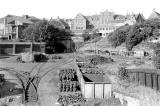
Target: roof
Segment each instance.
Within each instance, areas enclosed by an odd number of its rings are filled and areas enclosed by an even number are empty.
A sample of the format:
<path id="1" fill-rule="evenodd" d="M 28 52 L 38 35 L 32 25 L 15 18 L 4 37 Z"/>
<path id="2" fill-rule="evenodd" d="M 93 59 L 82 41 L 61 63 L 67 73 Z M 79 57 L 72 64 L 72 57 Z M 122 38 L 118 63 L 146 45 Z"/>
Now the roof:
<path id="1" fill-rule="evenodd" d="M 66 27 L 70 27 L 69 26 L 63 19 L 61 19 L 59 20 L 62 25 Z"/>
<path id="2" fill-rule="evenodd" d="M 75 18 L 79 17 L 79 16 L 87 20 L 87 18 L 83 15 L 80 13 L 78 13 Z"/>
<path id="3" fill-rule="evenodd" d="M 26 15 L 24 16 L 19 16 L 11 15 L 7 15 L 7 16 L 0 18 L 0 23 L 4 23 L 4 19 L 7 19 L 5 20 L 7 24 L 16 24 L 17 21 L 21 23 L 30 24 L 34 23 L 40 20 L 41 19 L 39 19 L 35 17 Z"/>
<path id="4" fill-rule="evenodd" d="M 143 23 L 145 20 L 144 16 L 142 16 L 144 15 L 139 13 L 135 18 L 137 23 Z"/>
<path id="5" fill-rule="evenodd" d="M 83 74 L 83 79 L 84 77 L 85 82 L 104 82 L 103 75 L 99 74 Z"/>
<path id="6" fill-rule="evenodd" d="M 159 13 L 154 10 L 153 11 L 149 17 L 149 19 L 158 18 L 160 18 L 160 13 Z"/>
<path id="7" fill-rule="evenodd" d="M 93 82 L 106 83 L 111 83 L 110 79 L 106 76 L 105 75 L 105 79 L 103 74 L 83 74 L 83 79 L 84 77 L 85 82 L 91 82 L 95 83 Z"/>

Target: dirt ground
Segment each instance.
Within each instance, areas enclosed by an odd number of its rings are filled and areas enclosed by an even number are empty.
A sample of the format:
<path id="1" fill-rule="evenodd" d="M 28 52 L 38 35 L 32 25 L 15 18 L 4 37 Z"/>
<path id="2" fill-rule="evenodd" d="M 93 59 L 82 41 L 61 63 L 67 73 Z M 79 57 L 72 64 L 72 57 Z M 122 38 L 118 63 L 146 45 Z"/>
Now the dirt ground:
<path id="1" fill-rule="evenodd" d="M 75 68 L 75 64 L 73 60 L 74 56 L 73 54 L 66 54 L 62 56 L 65 58 L 58 60 L 54 61 L 56 62 L 40 63 L 17 63 L 15 60 L 17 56 L 15 56 L 8 58 L 1 58 L 0 61 L 0 67 L 7 68 L 5 67 L 12 68 L 18 72 L 24 71 L 25 72 L 31 72 L 29 71 L 33 70 L 32 73 L 33 76 L 37 73 L 37 71 L 42 78 L 38 87 L 38 91 L 39 99 L 38 103 L 34 104 L 30 103 L 25 105 L 30 106 L 58 106 L 59 104 L 57 103 L 58 95 L 58 82 L 59 78 L 58 76 L 59 70 L 63 69 L 64 68 Z M 38 71 L 39 69 L 40 67 L 40 69 L 39 73 Z M 62 55 L 61 53 L 60 55 Z M 19 83 L 18 81 L 17 83 Z"/>

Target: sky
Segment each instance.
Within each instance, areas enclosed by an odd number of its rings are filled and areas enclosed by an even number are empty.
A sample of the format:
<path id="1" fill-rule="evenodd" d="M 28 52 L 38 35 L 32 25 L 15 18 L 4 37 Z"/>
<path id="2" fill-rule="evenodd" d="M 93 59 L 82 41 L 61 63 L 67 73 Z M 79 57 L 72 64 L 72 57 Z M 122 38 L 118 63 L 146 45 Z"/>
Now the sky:
<path id="1" fill-rule="evenodd" d="M 8 14 L 21 16 L 22 15 L 29 15 L 34 16 L 40 18 L 45 18 L 50 19 L 51 17 L 53 18 L 57 18 L 58 16 L 61 18 L 73 18 L 77 15 L 75 14 L 81 13 L 84 15 L 88 16 L 89 15 L 99 14 L 99 13 L 104 11 L 107 9 L 116 13 L 117 14 L 127 15 L 125 14 L 128 13 L 143 13 L 143 14 L 146 18 L 150 15 L 154 8 L 157 12 L 159 12 L 160 14 L 160 0 L 1 0 L 0 7 L 0 17 L 2 17 L 8 15 Z"/>

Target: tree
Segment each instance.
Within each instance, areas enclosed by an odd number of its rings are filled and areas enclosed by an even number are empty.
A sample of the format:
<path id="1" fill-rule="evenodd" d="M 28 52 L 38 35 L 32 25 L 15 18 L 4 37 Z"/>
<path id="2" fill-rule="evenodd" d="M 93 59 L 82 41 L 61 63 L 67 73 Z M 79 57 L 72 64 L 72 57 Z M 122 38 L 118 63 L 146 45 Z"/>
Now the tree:
<path id="1" fill-rule="evenodd" d="M 87 32 L 85 31 L 82 35 L 82 36 L 85 42 L 86 41 L 87 41 L 91 39 L 91 35 Z"/>
<path id="2" fill-rule="evenodd" d="M 143 41 L 147 41 L 145 40 L 152 38 L 156 38 L 160 36 L 159 32 L 160 30 L 160 19 L 149 19 L 151 20 L 146 20 L 142 23 L 135 23 L 134 25 L 130 26 L 126 25 L 121 27 L 117 29 L 113 32 L 109 34 L 108 39 L 111 44 L 115 47 L 119 46 L 123 43 L 125 43 L 128 50 L 132 50 L 133 47 L 139 44 Z"/>
<path id="3" fill-rule="evenodd" d="M 69 40 L 67 39 L 71 40 L 71 38 L 72 34 L 70 32 L 63 29 L 58 28 L 53 25 L 53 22 L 52 24 L 50 23 L 46 20 L 42 20 L 34 24 L 29 26 L 24 30 L 23 31 L 23 37 L 24 39 L 33 41 L 38 42 L 42 41 L 46 43 L 45 49 L 47 53 L 53 53 L 57 50 L 54 49 L 60 50 L 60 48 L 63 53 L 64 49 L 66 49 L 66 45 L 64 45 L 60 42 L 63 40 Z M 73 43 L 72 40 L 71 42 Z M 58 47 L 55 46 L 60 46 Z"/>
<path id="4" fill-rule="evenodd" d="M 113 47 L 121 46 L 120 45 L 125 42 L 129 32 L 130 28 L 130 26 L 129 25 L 126 25 L 122 26 L 114 31 L 115 32 L 110 33 L 108 37 L 108 41 L 112 44 Z"/>
<path id="5" fill-rule="evenodd" d="M 154 19 L 152 20 L 147 20 L 143 23 L 137 24 L 132 25 L 132 27 L 129 33 L 129 37 L 128 35 L 126 42 L 126 46 L 128 50 L 132 50 L 133 47 L 141 43 L 141 42 L 146 40 L 152 37 L 157 37 L 159 36 L 160 20 Z"/>
<path id="6" fill-rule="evenodd" d="M 86 41 L 100 37 L 100 34 L 97 33 L 98 30 L 96 29 L 88 29 L 90 30 L 85 30 L 82 35 L 82 36 L 84 39 L 84 41 Z"/>
<path id="7" fill-rule="evenodd" d="M 39 42 L 40 40 L 45 41 L 43 40 L 45 39 L 41 39 L 41 34 L 42 35 L 44 35 L 46 28 L 47 23 L 48 25 L 48 21 L 46 20 L 42 20 L 40 21 L 39 21 L 34 24 L 28 26 L 27 28 L 23 30 L 21 38 L 22 39 L 33 41 Z M 43 36 L 42 36 L 42 38 L 45 37 Z"/>
<path id="8" fill-rule="evenodd" d="M 66 45 L 68 44 L 64 45 L 60 42 L 62 41 L 60 40 L 68 40 L 72 41 L 70 42 L 73 43 L 73 42 L 71 38 L 71 36 L 74 36 L 69 32 L 68 32 L 63 29 L 59 30 L 61 29 L 56 28 L 52 25 L 49 25 L 46 31 L 44 38 L 43 38 L 46 43 L 46 52 L 49 53 L 54 53 L 59 51 L 60 52 L 64 52 L 64 49 L 66 49 Z M 72 48 L 73 47 L 69 48 L 72 49 Z M 74 44 L 70 44 L 73 45 L 74 45 Z"/>

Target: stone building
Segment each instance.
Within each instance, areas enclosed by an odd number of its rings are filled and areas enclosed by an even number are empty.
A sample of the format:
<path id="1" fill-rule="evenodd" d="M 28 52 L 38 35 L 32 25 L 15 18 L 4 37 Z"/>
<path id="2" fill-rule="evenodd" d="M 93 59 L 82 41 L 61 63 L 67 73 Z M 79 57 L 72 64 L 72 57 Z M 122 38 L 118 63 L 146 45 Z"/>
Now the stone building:
<path id="1" fill-rule="evenodd" d="M 32 24 L 40 20 L 37 18 L 26 15 L 22 16 L 8 15 L 2 18 L 0 18 L 0 38 L 7 39 L 18 39 L 20 34 L 22 34 L 22 30 L 27 27 L 27 26 Z"/>
<path id="2" fill-rule="evenodd" d="M 71 30 L 72 32 L 78 34 L 76 35 L 81 34 L 87 29 L 87 18 L 81 14 L 77 14 L 77 16 L 73 19 L 71 27 Z"/>
<path id="3" fill-rule="evenodd" d="M 99 13 L 101 14 L 89 16 L 85 16 L 81 14 L 77 14 L 77 15 L 74 19 L 70 20 L 65 21 L 67 22 L 70 27 L 70 29 L 74 34 L 79 35 L 83 33 L 85 32 L 83 31 L 89 30 L 87 31 L 97 30 L 97 33 L 99 33 L 103 36 L 109 35 L 107 34 L 113 31 L 117 28 L 123 25 L 127 24 L 131 25 L 135 23 L 136 21 L 135 16 L 131 15 L 129 15 L 129 14 L 125 16 L 124 15 L 120 15 L 113 13 L 115 12 L 111 12 L 107 10 L 106 11 Z"/>

